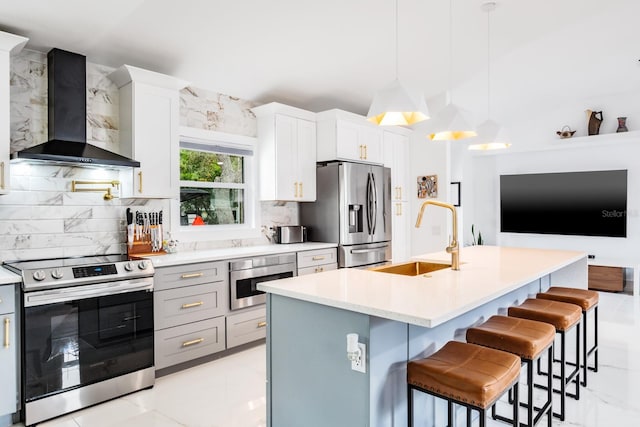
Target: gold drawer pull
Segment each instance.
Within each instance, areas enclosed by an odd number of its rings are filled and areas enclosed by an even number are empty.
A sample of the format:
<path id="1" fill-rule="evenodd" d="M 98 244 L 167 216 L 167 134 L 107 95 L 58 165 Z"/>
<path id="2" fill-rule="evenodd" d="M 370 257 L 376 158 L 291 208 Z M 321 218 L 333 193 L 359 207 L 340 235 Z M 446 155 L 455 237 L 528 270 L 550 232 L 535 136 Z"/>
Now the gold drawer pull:
<path id="1" fill-rule="evenodd" d="M 323 267 L 317 267 L 315 270 L 316 273 L 322 272 L 324 271 Z"/>
<path id="2" fill-rule="evenodd" d="M 299 197 L 304 197 L 303 194 L 303 184 L 301 181 L 299 184 L 300 188 L 299 193 Z"/>
<path id="3" fill-rule="evenodd" d="M 199 338 L 189 341 L 183 342 L 182 345 L 183 348 L 202 343 L 204 340 L 204 338 Z"/>
<path id="4" fill-rule="evenodd" d="M 139 190 L 138 188 L 139 193 L 142 193 L 143 191 L 143 176 L 142 171 L 139 171 L 138 175 L 139 179 Z"/>
<path id="5" fill-rule="evenodd" d="M 312 259 L 314 261 L 324 260 L 325 258 L 325 256 L 313 256 Z"/>
<path id="6" fill-rule="evenodd" d="M 263 322 L 259 322 L 257 326 L 259 328 L 266 327 L 267 323 L 266 321 L 261 321 Z"/>
<path id="7" fill-rule="evenodd" d="M 296 182 L 294 182 L 294 196 L 295 198 L 299 197 L 298 188 L 298 183 Z"/>
<path id="8" fill-rule="evenodd" d="M 183 309 L 187 309 L 201 306 L 205 303 L 202 301 L 200 301 L 198 302 L 183 304 L 182 304 L 181 308 Z"/>
<path id="9" fill-rule="evenodd" d="M 182 274 L 181 277 L 183 279 L 193 278 L 202 277 L 204 273 L 200 272 L 198 273 L 190 273 Z"/>
<path id="10" fill-rule="evenodd" d="M 4 323 L 4 330 L 5 334 L 4 341 L 4 346 L 5 348 L 9 348 L 10 344 L 10 320 L 9 318 L 5 318 Z"/>
<path id="11" fill-rule="evenodd" d="M 368 156 L 367 155 L 367 145 L 364 145 L 364 159 L 366 160 Z"/>

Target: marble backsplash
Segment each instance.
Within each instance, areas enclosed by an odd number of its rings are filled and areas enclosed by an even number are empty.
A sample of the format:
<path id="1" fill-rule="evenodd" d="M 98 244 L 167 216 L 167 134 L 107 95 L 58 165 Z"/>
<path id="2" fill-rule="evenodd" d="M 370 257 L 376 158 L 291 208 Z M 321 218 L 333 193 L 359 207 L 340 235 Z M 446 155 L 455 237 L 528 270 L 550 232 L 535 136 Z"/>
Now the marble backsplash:
<path id="1" fill-rule="evenodd" d="M 0 260 L 45 258 L 126 252 L 124 227 L 126 206 L 141 210 L 170 210 L 170 203 L 166 200 L 118 199 L 104 201 L 101 193 L 74 193 L 70 192 L 72 180 L 118 179 L 116 171 L 52 165 L 15 165 L 11 164 L 11 193 L 0 197 Z M 13 152 L 47 141 L 47 77 L 46 54 L 31 50 L 25 50 L 11 59 L 11 151 Z M 254 106 L 251 102 L 199 88 L 187 87 L 180 92 L 180 125 L 249 136 L 256 136 L 256 119 L 250 109 Z M 114 69 L 87 62 L 87 139 L 91 143 L 119 153 L 119 90 L 106 76 Z M 262 229 L 275 225 L 298 224 L 298 203 L 261 202 Z M 180 243 L 179 250 L 191 250 L 269 244 L 266 231 L 261 238 Z"/>

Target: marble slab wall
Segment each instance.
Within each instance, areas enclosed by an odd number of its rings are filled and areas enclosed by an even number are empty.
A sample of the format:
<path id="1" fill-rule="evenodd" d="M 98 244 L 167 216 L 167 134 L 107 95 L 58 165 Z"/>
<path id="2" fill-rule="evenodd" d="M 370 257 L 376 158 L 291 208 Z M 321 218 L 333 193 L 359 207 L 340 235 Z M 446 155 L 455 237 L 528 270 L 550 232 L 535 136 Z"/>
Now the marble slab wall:
<path id="1" fill-rule="evenodd" d="M 72 179 L 91 180 L 118 179 L 117 172 L 100 169 L 47 165 L 11 165 L 11 193 L 0 197 L 0 260 L 30 259 L 101 254 L 126 252 L 124 226 L 126 206 L 141 210 L 170 210 L 169 202 L 165 200 L 119 199 L 104 201 L 101 193 L 74 193 L 70 191 Z M 11 153 L 47 141 L 47 76 L 46 53 L 24 50 L 11 59 Z M 249 101 L 197 88 L 189 87 L 181 91 L 180 98 L 181 125 L 249 136 L 256 136 L 256 120 L 251 110 L 254 105 Z M 115 152 L 119 152 L 119 90 L 107 77 L 113 68 L 87 62 L 87 141 Z M 261 238 L 249 239 L 180 243 L 180 250 L 191 250 L 270 243 L 268 228 L 274 225 L 298 224 L 298 203 L 261 202 L 261 213 L 264 232 Z"/>

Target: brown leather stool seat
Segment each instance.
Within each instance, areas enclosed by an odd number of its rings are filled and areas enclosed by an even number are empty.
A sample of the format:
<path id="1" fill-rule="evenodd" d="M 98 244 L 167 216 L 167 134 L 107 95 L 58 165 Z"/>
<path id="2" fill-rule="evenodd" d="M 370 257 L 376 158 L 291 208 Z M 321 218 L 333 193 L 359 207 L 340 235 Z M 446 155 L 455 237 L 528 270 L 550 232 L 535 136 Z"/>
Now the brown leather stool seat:
<path id="1" fill-rule="evenodd" d="M 546 323 L 532 320 L 496 315 L 491 317 L 485 322 L 478 326 L 469 328 L 466 333 L 467 342 L 505 351 L 519 356 L 527 367 L 527 376 L 528 396 L 527 403 L 522 405 L 527 408 L 527 421 L 525 425 L 531 427 L 537 424 L 547 414 L 548 425 L 551 426 L 552 388 L 552 377 L 548 375 L 547 394 L 547 401 L 539 408 L 534 408 L 533 401 L 534 381 L 533 364 L 546 350 L 548 354 L 549 370 L 552 370 L 553 347 L 556 331 L 553 325 Z M 495 405 L 492 411 L 492 418 L 504 421 L 512 421 L 495 413 Z"/>
<path id="2" fill-rule="evenodd" d="M 520 370 L 520 359 L 513 354 L 473 344 L 451 341 L 429 357 L 408 362 L 407 371 L 409 414 L 409 425 L 413 427 L 412 393 L 414 389 L 445 399 L 449 404 L 449 424 L 450 426 L 453 403 L 467 407 L 467 424 L 470 425 L 472 409 L 479 410 L 481 427 L 485 424 L 485 410 L 496 402 L 500 396 L 513 387 L 515 397 L 514 402 L 514 426 L 518 426 L 517 415 L 518 400 L 517 395 L 517 387 Z"/>
<path id="3" fill-rule="evenodd" d="M 561 357 L 560 361 L 560 389 L 552 391 L 560 393 L 560 412 L 552 414 L 564 422 L 566 395 L 579 400 L 580 364 L 580 322 L 582 311 L 580 307 L 573 304 L 544 299 L 527 299 L 520 306 L 509 307 L 508 312 L 509 316 L 548 323 L 554 326 L 561 339 L 560 346 Z M 570 374 L 566 375 L 566 366 L 574 363 L 567 363 L 566 356 L 565 333 L 576 327 L 576 359 L 575 368 Z M 576 385 L 575 395 L 567 393 L 566 386 L 574 381 Z M 549 371 L 546 375 L 553 375 L 553 371 Z M 547 388 L 536 384 L 535 386 L 541 388 Z M 537 373 L 542 373 L 539 368 Z"/>
<path id="4" fill-rule="evenodd" d="M 587 373 L 589 369 L 597 373 L 598 367 L 598 310 L 599 296 L 598 292 L 589 290 L 564 287 L 551 287 L 546 292 L 537 294 L 537 299 L 545 299 L 574 304 L 580 306 L 582 310 L 583 330 L 582 352 L 583 372 L 582 385 L 587 386 Z M 594 342 L 591 348 L 587 350 L 588 344 L 588 312 L 594 310 Z M 593 359 L 594 363 L 593 367 L 588 366 L 588 359 L 591 354 L 595 355 Z"/>
<path id="5" fill-rule="evenodd" d="M 548 323 L 554 326 L 557 331 L 566 331 L 570 329 L 580 321 L 581 313 L 581 309 L 573 304 L 564 303 L 550 300 L 532 299 L 527 299 L 521 305 L 508 308 L 508 315 L 512 317 L 516 317 Z"/>

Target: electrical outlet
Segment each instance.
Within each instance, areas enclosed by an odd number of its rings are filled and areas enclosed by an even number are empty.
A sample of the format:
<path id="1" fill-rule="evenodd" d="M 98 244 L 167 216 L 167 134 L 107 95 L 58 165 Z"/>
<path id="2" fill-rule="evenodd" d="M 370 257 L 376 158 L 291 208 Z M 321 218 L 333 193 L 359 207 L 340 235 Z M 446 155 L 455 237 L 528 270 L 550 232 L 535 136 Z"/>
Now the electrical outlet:
<path id="1" fill-rule="evenodd" d="M 351 369 L 359 372 L 366 373 L 366 345 L 362 343 L 358 343 L 358 347 L 360 350 L 360 357 L 359 357 L 355 360 L 351 361 Z"/>

